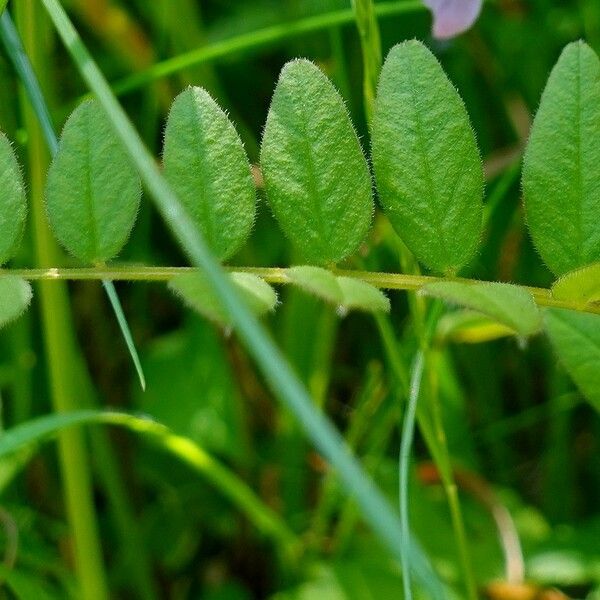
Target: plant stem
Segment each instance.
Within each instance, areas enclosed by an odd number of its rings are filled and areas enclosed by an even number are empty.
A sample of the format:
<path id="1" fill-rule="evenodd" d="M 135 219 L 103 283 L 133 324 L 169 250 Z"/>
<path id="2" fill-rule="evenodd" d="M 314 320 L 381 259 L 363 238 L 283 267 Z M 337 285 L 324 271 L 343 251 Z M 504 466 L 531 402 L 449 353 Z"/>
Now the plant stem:
<path id="1" fill-rule="evenodd" d="M 450 455 L 443 423 L 441 407 L 437 389 L 430 389 L 429 398 L 431 410 L 433 434 L 437 451 L 436 456 L 436 465 L 440 473 L 443 487 L 446 494 L 460 559 L 464 576 L 464 582 L 468 599 L 477 600 L 478 596 L 476 583 L 472 567 L 472 562 L 461 508 Z M 435 386 L 435 374 L 437 370 L 434 360 L 440 352 L 430 350 L 428 354 L 430 381 L 430 387 Z"/>
<path id="2" fill-rule="evenodd" d="M 156 64 L 148 69 L 130 76 L 113 84 L 113 91 L 118 95 L 129 93 L 152 82 L 193 66 L 213 61 L 230 55 L 254 50 L 302 35 L 352 23 L 354 19 L 354 12 L 349 8 L 308 17 L 291 22 L 283 23 L 246 33 L 207 45 Z M 395 1 L 378 3 L 375 7 L 376 14 L 380 17 L 423 11 L 425 8 L 421 0 L 406 0 L 402 2 Z"/>
<path id="3" fill-rule="evenodd" d="M 95 280 L 160 282 L 167 282 L 181 274 L 198 271 L 193 267 L 110 266 L 105 268 L 60 268 L 54 267 L 39 269 L 0 269 L 0 276 L 17 276 L 31 281 L 42 280 L 68 280 L 72 281 Z M 359 279 L 381 289 L 392 290 L 418 291 L 427 284 L 447 280 L 443 277 L 337 269 L 337 275 Z M 600 315 L 600 304 L 595 303 L 584 304 L 576 301 L 560 300 L 553 297 L 550 289 L 526 286 L 522 286 L 531 293 L 536 304 L 544 307 L 561 308 Z M 286 268 L 274 267 L 227 267 L 228 271 L 252 273 L 273 284 L 286 284 L 290 282 Z M 455 278 L 451 280 L 475 285 L 487 282 L 466 278 Z"/>
<path id="4" fill-rule="evenodd" d="M 81 597 L 87 600 L 101 600 L 109 597 L 105 576 L 98 527 L 95 514 L 87 448 L 81 431 L 73 429 L 60 434 L 59 451 L 68 518 L 73 533 L 75 558 Z M 79 408 L 77 391 L 74 379 L 74 350 L 66 323 L 70 323 L 71 315 L 65 283 L 42 280 L 40 284 L 40 303 L 46 358 L 49 370 L 52 401 L 56 412 L 68 412 Z M 56 245 L 46 223 L 43 196 L 46 167 L 48 159 L 43 138 L 35 116 L 27 102 L 22 102 L 29 139 L 30 188 L 34 243 L 37 262 L 44 268 L 56 263 L 58 256 Z M 22 0 L 19 6 L 25 45 L 35 67 L 42 72 L 45 68 L 43 61 L 44 51 L 39 43 L 40 37 L 38 30 L 40 13 L 34 9 L 33 0 Z"/>
<path id="5" fill-rule="evenodd" d="M 415 425 L 417 405 L 420 394 L 421 384 L 423 376 L 425 360 L 424 350 L 418 350 L 411 371 L 411 376 L 409 396 L 402 427 L 399 457 L 399 495 L 400 515 L 402 527 L 402 542 L 403 550 L 401 563 L 404 594 L 405 600 L 412 600 L 411 577 L 411 564 L 409 551 L 411 538 L 410 532 L 408 491 L 409 465 Z"/>
<path id="6" fill-rule="evenodd" d="M 202 235 L 160 171 L 153 156 L 143 143 L 128 117 L 116 99 L 108 83 L 71 22 L 58 0 L 41 0 L 83 78 L 100 103 L 133 163 L 137 167 L 151 199 L 194 265 L 200 268 L 233 324 L 240 339 L 256 362 L 274 395 L 294 413 L 315 446 L 339 473 L 347 492 L 352 493 L 361 507 L 366 520 L 395 556 L 400 556 L 399 536 L 401 528 L 396 514 L 344 443 L 339 433 L 326 416 L 314 406 L 308 393 L 264 328 L 251 313 L 210 251 Z M 444 586 L 434 571 L 421 547 L 413 541 L 411 550 L 413 565 L 420 581 L 434 599 L 445 598 Z"/>
<path id="7" fill-rule="evenodd" d="M 374 105 L 382 62 L 382 55 L 380 34 L 373 0 L 351 0 L 361 43 L 363 62 L 363 92 L 367 122 L 370 126 L 373 117 Z"/>

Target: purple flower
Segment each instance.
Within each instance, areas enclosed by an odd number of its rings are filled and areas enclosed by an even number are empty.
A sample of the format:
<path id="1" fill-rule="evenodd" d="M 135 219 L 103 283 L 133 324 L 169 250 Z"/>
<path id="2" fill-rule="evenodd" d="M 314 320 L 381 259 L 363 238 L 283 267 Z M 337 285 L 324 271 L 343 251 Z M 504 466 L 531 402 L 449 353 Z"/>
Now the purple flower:
<path id="1" fill-rule="evenodd" d="M 425 5 L 432 11 L 434 17 L 433 32 L 434 37 L 441 39 L 447 39 L 458 35 L 469 29 L 474 23 L 478 17 L 482 7 L 482 0 L 423 0 Z"/>

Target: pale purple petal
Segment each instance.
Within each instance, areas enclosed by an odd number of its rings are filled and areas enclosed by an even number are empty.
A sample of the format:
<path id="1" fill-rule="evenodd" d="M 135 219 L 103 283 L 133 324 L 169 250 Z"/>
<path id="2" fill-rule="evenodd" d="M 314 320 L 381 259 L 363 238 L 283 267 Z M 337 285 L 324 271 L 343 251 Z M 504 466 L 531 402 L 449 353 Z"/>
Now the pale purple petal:
<path id="1" fill-rule="evenodd" d="M 458 35 L 469 29 L 476 21 L 481 11 L 483 0 L 423 0 L 425 5 L 432 11 L 434 17 L 433 32 L 434 37 L 441 39 L 447 39 Z"/>

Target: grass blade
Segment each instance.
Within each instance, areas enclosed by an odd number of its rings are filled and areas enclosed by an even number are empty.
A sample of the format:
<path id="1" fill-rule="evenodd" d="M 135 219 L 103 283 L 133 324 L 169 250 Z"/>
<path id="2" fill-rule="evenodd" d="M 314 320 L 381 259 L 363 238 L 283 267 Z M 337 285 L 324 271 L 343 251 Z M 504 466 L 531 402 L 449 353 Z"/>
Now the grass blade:
<path id="1" fill-rule="evenodd" d="M 84 410 L 63 414 L 54 414 L 37 418 L 4 432 L 0 439 L 0 458 L 50 440 L 60 432 L 78 425 L 102 424 L 123 427 L 142 436 L 163 450 L 172 454 L 205 477 L 241 510 L 263 535 L 272 538 L 285 552 L 294 553 L 299 549 L 299 540 L 276 513 L 259 499 L 249 487 L 236 475 L 196 444 L 189 439 L 175 434 L 164 426 L 147 418 L 114 411 Z"/>
<path id="2" fill-rule="evenodd" d="M 224 272 L 210 252 L 202 236 L 160 172 L 154 160 L 112 92 L 106 80 L 76 31 L 58 0 L 41 0 L 85 81 L 104 107 L 124 145 L 140 171 L 140 175 L 159 211 L 194 265 L 201 268 L 232 320 L 240 337 L 260 368 L 275 395 L 295 414 L 311 440 L 329 462 L 338 470 L 348 492 L 352 493 L 361 507 L 366 520 L 395 555 L 399 558 L 401 528 L 397 516 L 345 445 L 339 433 L 325 416 L 315 408 L 308 394 L 270 337 L 237 296 Z M 440 600 L 445 597 L 444 588 L 421 548 L 413 540 L 411 548 L 414 569 L 423 587 L 429 591 L 432 597 Z"/>
<path id="3" fill-rule="evenodd" d="M 135 367 L 142 390 L 146 390 L 146 382 L 145 377 L 141 363 L 128 323 L 126 319 L 113 282 L 109 280 L 102 280 L 102 284 L 105 290 L 111 304 L 124 339 Z"/>

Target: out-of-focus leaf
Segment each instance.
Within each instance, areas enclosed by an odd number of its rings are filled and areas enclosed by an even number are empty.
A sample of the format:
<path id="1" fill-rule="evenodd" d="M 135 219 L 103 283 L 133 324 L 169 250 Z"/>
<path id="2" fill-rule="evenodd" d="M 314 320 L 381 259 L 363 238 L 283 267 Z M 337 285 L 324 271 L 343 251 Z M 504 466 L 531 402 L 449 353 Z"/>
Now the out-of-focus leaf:
<path id="1" fill-rule="evenodd" d="M 555 351 L 564 367 L 585 397 L 600 411 L 600 315 L 582 313 L 560 309 L 545 309 L 544 314 L 544 325 Z"/>
<path id="2" fill-rule="evenodd" d="M 525 289 L 515 285 L 500 283 L 466 283 L 455 281 L 441 281 L 425 285 L 422 290 L 425 294 L 442 299 L 447 302 L 475 310 L 510 328 L 518 335 L 525 337 L 535 334 L 541 329 L 542 322 L 540 313 L 530 293 Z"/>
<path id="3" fill-rule="evenodd" d="M 148 375 L 148 387 L 146 392 L 138 394 L 137 405 L 144 413 L 148 414 L 174 431 L 221 455 L 242 458 L 244 446 L 240 420 L 241 395 L 235 384 L 236 380 L 221 340 L 212 326 L 195 318 L 187 327 L 155 340 L 143 357 L 143 363 Z"/>
<path id="4" fill-rule="evenodd" d="M 28 307 L 31 301 L 32 295 L 32 289 L 29 283 L 21 278 L 9 275 L 0 277 L 0 328 L 21 316 Z"/>
<path id="5" fill-rule="evenodd" d="M 569 300 L 580 301 L 586 303 L 600 302 L 600 261 L 591 265 L 570 272 L 562 276 L 552 287 L 552 295 L 559 300 Z"/>
<path id="6" fill-rule="evenodd" d="M 359 279 L 341 276 L 336 278 L 342 292 L 342 301 L 341 305 L 343 309 L 354 310 L 359 310 L 372 313 L 381 312 L 390 312 L 390 302 L 386 295 L 378 289 L 371 285 Z"/>

